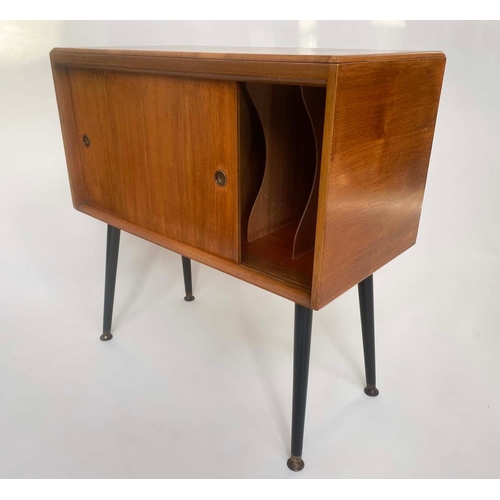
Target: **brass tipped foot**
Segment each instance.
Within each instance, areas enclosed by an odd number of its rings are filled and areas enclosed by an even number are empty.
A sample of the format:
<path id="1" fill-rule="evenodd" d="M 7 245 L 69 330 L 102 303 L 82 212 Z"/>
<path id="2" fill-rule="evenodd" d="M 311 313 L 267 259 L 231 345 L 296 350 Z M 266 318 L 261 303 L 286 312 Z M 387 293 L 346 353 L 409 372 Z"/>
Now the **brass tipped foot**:
<path id="1" fill-rule="evenodd" d="M 297 472 L 301 471 L 304 467 L 304 461 L 300 458 L 302 457 L 293 456 L 293 454 L 287 462 L 287 465 L 289 469 L 295 472 Z"/>
<path id="2" fill-rule="evenodd" d="M 189 302 L 194 300 L 196 298 L 192 295 L 186 295 L 184 298 L 184 300 Z"/>
<path id="3" fill-rule="evenodd" d="M 112 339 L 113 337 L 113 336 L 110 331 L 104 331 L 102 335 L 100 336 L 100 340 L 103 341 L 108 341 Z"/>
<path id="4" fill-rule="evenodd" d="M 366 386 L 364 390 L 365 394 L 371 397 L 375 397 L 379 394 L 379 390 L 374 386 Z"/>

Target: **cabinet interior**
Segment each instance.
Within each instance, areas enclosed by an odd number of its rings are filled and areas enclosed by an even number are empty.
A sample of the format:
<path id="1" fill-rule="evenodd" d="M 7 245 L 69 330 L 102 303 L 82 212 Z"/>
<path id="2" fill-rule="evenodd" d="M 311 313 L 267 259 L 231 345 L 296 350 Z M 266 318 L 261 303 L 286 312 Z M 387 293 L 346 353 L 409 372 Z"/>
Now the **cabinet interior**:
<path id="1" fill-rule="evenodd" d="M 326 89 L 322 87 L 313 87 L 252 82 L 239 84 L 239 153 L 240 189 L 241 263 L 310 292 L 312 280 L 321 153 Z"/>

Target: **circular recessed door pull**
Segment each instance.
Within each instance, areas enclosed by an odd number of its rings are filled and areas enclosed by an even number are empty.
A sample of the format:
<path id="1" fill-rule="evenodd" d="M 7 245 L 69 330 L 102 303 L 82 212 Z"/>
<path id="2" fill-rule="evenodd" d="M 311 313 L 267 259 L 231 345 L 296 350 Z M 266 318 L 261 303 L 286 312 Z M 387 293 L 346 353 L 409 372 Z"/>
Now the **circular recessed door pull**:
<path id="1" fill-rule="evenodd" d="M 215 173 L 214 177 L 215 181 L 219 186 L 223 187 L 225 186 L 227 182 L 227 178 L 225 172 L 224 172 L 221 170 L 217 170 Z"/>

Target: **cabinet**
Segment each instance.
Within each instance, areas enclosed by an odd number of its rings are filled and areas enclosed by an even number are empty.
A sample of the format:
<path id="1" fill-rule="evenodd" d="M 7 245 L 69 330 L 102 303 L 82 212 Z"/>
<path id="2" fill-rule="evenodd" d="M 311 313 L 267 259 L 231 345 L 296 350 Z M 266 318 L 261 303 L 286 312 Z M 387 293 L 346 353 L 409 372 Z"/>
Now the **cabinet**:
<path id="1" fill-rule="evenodd" d="M 412 246 L 416 240 L 446 58 L 441 52 L 388 52 L 309 49 L 213 49 L 168 47 L 156 49 L 53 49 L 51 59 L 74 207 L 109 224 L 104 341 L 111 337 L 111 317 L 120 230 L 125 230 L 183 255 L 187 298 L 191 298 L 190 259 L 196 260 L 293 301 L 296 306 L 292 456 L 292 470 L 301 468 L 303 421 L 312 314 L 359 283 L 369 395 L 375 395 L 372 276 L 375 271 Z"/>

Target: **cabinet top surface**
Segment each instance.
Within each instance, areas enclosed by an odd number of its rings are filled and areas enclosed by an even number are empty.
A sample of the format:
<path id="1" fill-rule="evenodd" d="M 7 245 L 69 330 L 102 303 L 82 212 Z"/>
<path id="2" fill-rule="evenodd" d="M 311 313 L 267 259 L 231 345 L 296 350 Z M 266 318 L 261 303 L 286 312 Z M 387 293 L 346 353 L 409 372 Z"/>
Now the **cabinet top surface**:
<path id="1" fill-rule="evenodd" d="M 161 46 L 149 47 L 142 47 L 77 48 L 54 48 L 52 52 L 62 54 L 67 53 L 85 55 L 124 55 L 175 58 L 200 59 L 221 59 L 247 61 L 330 63 L 340 63 L 402 59 L 444 57 L 444 53 L 437 51 L 400 51 L 378 50 L 347 49 L 311 48 L 299 48 L 277 47 L 270 48 L 260 47 L 219 47 L 197 46 Z"/>

